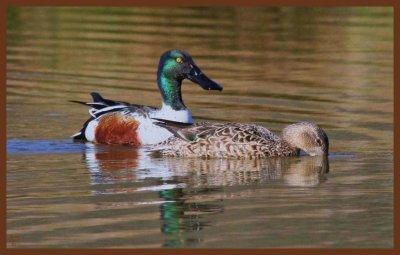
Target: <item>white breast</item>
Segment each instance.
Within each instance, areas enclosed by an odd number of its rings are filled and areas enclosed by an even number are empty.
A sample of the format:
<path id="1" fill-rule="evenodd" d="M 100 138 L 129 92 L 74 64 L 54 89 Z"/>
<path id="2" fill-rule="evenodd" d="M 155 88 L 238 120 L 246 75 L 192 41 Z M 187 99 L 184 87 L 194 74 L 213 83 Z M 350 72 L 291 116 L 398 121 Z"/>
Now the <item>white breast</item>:
<path id="1" fill-rule="evenodd" d="M 187 123 L 194 123 L 193 118 L 191 113 L 189 109 L 179 110 L 180 111 L 175 110 L 171 107 L 170 106 L 163 103 L 162 107 L 158 110 L 151 113 L 150 116 L 152 118 L 157 118 L 169 120 L 178 122 Z"/>
<path id="2" fill-rule="evenodd" d="M 170 106 L 163 104 L 162 108 L 153 112 L 149 113 L 150 118 L 149 118 L 137 117 L 140 124 L 139 129 L 139 136 L 143 145 L 149 145 L 158 143 L 166 140 L 173 135 L 167 130 L 154 124 L 156 120 L 150 119 L 152 118 L 156 118 L 170 120 L 178 122 L 189 123 L 193 123 L 193 118 L 191 113 L 188 109 L 177 111 L 172 109 Z"/>
<path id="3" fill-rule="evenodd" d="M 166 140 L 173 135 L 167 130 L 154 124 L 155 120 L 153 120 L 149 118 L 138 117 L 138 120 L 140 124 L 138 130 L 138 135 L 141 141 L 142 145 L 146 145 L 155 144 Z"/>

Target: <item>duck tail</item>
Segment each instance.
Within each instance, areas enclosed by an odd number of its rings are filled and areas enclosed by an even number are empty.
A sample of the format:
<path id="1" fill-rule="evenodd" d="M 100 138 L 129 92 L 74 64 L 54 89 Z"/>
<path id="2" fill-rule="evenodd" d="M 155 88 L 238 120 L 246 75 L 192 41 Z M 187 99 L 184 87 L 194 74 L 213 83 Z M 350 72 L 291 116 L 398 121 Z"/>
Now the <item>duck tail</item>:
<path id="1" fill-rule="evenodd" d="M 80 130 L 79 132 L 71 136 L 71 138 L 75 141 L 82 141 L 87 139 L 85 138 L 83 130 Z"/>
<path id="2" fill-rule="evenodd" d="M 74 100 L 68 100 L 69 102 L 76 103 L 84 105 L 89 106 L 97 110 L 100 110 L 107 107 L 114 106 L 125 106 L 129 105 L 129 104 L 125 102 L 115 101 L 103 98 L 98 92 L 92 92 L 90 94 L 93 100 L 93 102 L 86 102 Z"/>
<path id="3" fill-rule="evenodd" d="M 87 103 L 82 101 L 72 100 L 68 100 L 68 102 L 76 103 L 84 105 L 87 105 Z"/>
<path id="4" fill-rule="evenodd" d="M 90 95 L 92 96 L 93 102 L 103 102 L 106 100 L 99 94 L 101 93 L 95 92 L 91 92 Z"/>
<path id="5" fill-rule="evenodd" d="M 91 105 L 91 106 L 94 105 L 105 107 L 116 106 L 125 106 L 130 105 L 129 103 L 120 101 L 116 101 L 104 98 L 97 92 L 93 92 L 89 94 L 92 96 L 93 102 L 94 103 L 87 103 Z"/>
<path id="6" fill-rule="evenodd" d="M 87 139 L 85 135 L 85 132 L 87 127 L 89 123 L 90 122 L 95 119 L 92 117 L 88 119 L 83 125 L 83 126 L 80 131 L 70 137 L 75 141 L 87 141 Z"/>

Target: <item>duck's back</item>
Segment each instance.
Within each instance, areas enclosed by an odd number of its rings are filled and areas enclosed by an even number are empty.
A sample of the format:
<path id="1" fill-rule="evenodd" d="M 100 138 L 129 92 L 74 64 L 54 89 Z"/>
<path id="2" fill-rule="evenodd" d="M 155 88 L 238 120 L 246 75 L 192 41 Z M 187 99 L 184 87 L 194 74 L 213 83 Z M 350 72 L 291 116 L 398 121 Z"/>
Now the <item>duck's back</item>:
<path id="1" fill-rule="evenodd" d="M 252 124 L 228 123 L 215 123 L 201 122 L 187 128 L 182 129 L 178 131 L 178 136 L 182 136 L 187 139 L 175 136 L 156 146 L 166 156 L 193 157 L 218 158 L 263 158 L 277 156 L 288 156 L 297 154 L 297 150 L 293 148 L 287 143 L 267 129 L 261 126 Z"/>

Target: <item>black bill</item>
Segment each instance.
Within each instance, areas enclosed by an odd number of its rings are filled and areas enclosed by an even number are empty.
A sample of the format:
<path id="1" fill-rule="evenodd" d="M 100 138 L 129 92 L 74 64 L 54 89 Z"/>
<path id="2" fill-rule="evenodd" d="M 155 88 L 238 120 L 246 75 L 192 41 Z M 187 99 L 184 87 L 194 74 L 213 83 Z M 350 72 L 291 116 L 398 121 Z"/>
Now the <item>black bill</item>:
<path id="1" fill-rule="evenodd" d="M 193 65 L 190 72 L 187 76 L 188 79 L 197 84 L 201 86 L 203 89 L 208 90 L 217 90 L 222 91 L 223 89 L 223 87 L 217 83 L 207 77 L 197 66 Z"/>

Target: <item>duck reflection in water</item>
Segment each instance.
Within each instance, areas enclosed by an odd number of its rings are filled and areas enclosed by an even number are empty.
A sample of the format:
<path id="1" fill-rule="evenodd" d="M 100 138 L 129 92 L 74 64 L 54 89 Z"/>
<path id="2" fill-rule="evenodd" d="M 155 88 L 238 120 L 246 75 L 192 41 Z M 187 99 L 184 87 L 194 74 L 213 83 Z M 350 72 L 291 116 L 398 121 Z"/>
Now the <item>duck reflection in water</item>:
<path id="1" fill-rule="evenodd" d="M 288 186 L 299 187 L 314 187 L 326 180 L 326 174 L 329 170 L 328 156 L 279 157 L 255 160 L 237 159 L 207 159 L 185 158 L 164 158 L 156 157 L 142 149 L 136 149 L 131 147 L 99 145 L 87 143 L 84 157 L 89 173 L 94 195 L 124 194 L 144 192 L 152 193 L 156 192 L 161 201 L 134 201 L 134 205 L 144 205 L 159 204 L 160 213 L 162 222 L 161 230 L 165 235 L 164 247 L 174 247 L 189 246 L 202 241 L 200 231 L 211 223 L 205 215 L 223 213 L 224 192 L 219 192 L 225 187 L 233 186 L 256 185 L 278 182 Z"/>

